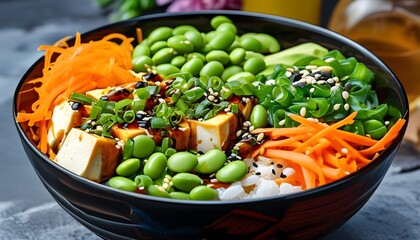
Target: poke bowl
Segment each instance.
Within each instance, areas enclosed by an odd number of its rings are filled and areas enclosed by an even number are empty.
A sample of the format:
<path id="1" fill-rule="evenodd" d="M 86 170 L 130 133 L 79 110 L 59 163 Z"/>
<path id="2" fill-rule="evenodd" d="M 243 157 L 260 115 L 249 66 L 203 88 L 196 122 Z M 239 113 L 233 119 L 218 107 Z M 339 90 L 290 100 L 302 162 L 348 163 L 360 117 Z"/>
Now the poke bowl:
<path id="1" fill-rule="evenodd" d="M 107 25 L 75 37 L 65 39 L 52 46 L 40 46 L 46 53 L 23 76 L 15 92 L 13 109 L 17 130 L 27 155 L 37 175 L 55 200 L 75 219 L 100 237 L 111 239 L 310 239 L 322 237 L 339 227 L 360 210 L 379 186 L 400 146 L 408 118 L 407 96 L 399 80 L 377 57 L 358 44 L 334 32 L 309 24 L 277 16 L 233 11 L 154 14 Z M 89 85 L 89 90 L 68 90 L 79 85 Z M 95 51 L 92 55 L 83 58 L 83 51 Z M 103 77 L 110 81 L 100 86 Z M 85 62 L 69 63 L 77 58 Z M 97 67 L 103 64 L 111 68 Z M 92 50 L 94 45 L 101 50 Z"/>

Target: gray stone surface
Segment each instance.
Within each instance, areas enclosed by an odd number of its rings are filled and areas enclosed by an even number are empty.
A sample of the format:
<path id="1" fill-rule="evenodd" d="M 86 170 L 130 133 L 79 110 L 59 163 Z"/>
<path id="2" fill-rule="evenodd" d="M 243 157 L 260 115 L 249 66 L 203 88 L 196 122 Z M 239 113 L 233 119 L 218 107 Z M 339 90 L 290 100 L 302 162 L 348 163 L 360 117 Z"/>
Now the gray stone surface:
<path id="1" fill-rule="evenodd" d="M 40 44 L 51 44 L 65 36 L 74 35 L 76 31 L 83 32 L 106 24 L 107 20 L 95 6 L 92 1 L 82 0 L 63 1 L 59 0 L 0 0 L 0 117 L 1 121 L 0 128 L 0 239 L 97 239 L 99 238 L 77 222 L 58 206 L 42 185 L 32 168 L 22 148 L 13 124 L 11 109 L 12 96 L 17 83 L 27 69 L 40 57 L 42 53 L 35 51 Z M 413 150 L 408 146 L 402 146 L 390 170 L 375 194 L 363 208 L 348 222 L 324 239 L 361 239 L 372 240 L 395 239 L 420 239 L 420 173 L 418 169 L 420 165 L 420 159 L 417 152 Z"/>

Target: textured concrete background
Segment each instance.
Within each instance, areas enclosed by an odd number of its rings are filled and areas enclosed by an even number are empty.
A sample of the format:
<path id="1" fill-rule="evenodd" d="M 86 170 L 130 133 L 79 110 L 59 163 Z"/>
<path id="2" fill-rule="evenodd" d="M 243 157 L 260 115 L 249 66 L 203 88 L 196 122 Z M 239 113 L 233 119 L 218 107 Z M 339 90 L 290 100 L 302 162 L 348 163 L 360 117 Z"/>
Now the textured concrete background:
<path id="1" fill-rule="evenodd" d="M 19 80 L 25 72 L 42 54 L 36 50 L 40 44 L 51 44 L 65 36 L 74 35 L 76 31 L 84 32 L 108 23 L 108 21 L 95 6 L 92 1 L 82 0 L 63 1 L 59 0 L 0 0 L 0 154 L 0 239 L 99 239 L 77 222 L 58 206 L 42 185 L 32 168 L 22 148 L 13 124 L 11 109 L 13 92 Z M 387 175 L 377 191 L 365 206 L 348 222 L 324 239 L 364 239 L 368 240 L 405 239 L 409 240 L 420 239 L 420 165 L 420 159 L 417 152 L 405 145 L 401 149 Z"/>

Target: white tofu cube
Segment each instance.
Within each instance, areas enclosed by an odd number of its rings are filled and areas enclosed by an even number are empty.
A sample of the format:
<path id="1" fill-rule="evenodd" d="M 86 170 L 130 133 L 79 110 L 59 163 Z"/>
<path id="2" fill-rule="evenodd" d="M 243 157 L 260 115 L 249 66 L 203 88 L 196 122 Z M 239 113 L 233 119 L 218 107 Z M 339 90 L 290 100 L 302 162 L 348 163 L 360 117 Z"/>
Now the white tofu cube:
<path id="1" fill-rule="evenodd" d="M 113 176 L 121 154 L 120 150 L 116 148 L 114 139 L 106 138 L 91 134 L 77 128 L 73 128 L 69 133 L 55 159 L 54 159 L 58 164 L 71 171 L 81 176 L 94 181 L 100 182 Z"/>

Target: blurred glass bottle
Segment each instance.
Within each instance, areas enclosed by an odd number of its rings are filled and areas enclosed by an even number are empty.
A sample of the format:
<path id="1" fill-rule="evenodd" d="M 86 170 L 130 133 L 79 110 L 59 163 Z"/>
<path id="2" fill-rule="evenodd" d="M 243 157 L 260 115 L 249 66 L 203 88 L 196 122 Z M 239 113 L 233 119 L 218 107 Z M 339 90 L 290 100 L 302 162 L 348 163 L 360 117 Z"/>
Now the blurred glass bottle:
<path id="1" fill-rule="evenodd" d="M 389 66 L 401 81 L 408 95 L 410 101 L 420 95 L 420 0 L 340 0 L 334 10 L 329 23 L 329 28 L 350 38 L 370 50 Z"/>

